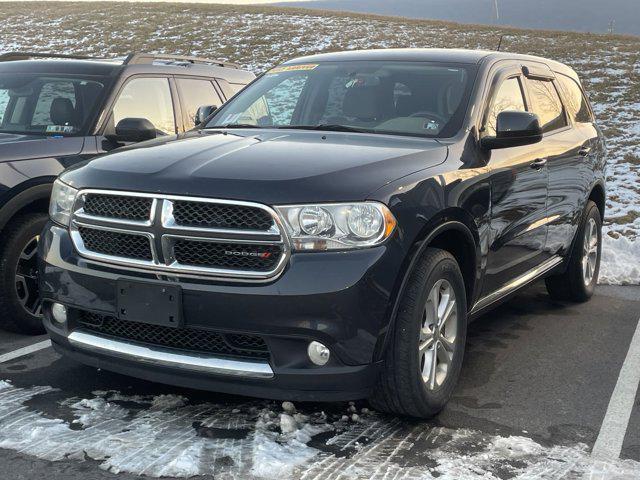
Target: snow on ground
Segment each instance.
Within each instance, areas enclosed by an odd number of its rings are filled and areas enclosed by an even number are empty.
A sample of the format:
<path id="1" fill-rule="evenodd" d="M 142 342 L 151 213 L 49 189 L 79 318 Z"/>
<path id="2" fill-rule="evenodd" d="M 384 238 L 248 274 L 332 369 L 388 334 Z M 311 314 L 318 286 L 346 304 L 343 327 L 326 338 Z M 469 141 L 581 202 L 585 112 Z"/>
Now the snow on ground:
<path id="1" fill-rule="evenodd" d="M 591 457 L 586 445 L 545 445 L 523 436 L 501 437 L 464 429 L 456 430 L 382 416 L 364 409 L 358 412 L 352 404 L 344 414 L 328 414 L 315 410 L 298 412 L 293 404 L 255 401 L 233 407 L 211 403 L 191 403 L 187 397 L 172 395 L 150 396 L 129 396 L 113 391 L 94 392 L 92 398 L 58 400 L 59 408 L 67 420 L 53 418 L 50 408 L 46 415 L 29 405 L 35 399 L 60 393 L 50 387 L 17 388 L 0 380 L 0 448 L 10 449 L 48 460 L 74 459 L 79 461 L 94 460 L 104 469 L 113 473 L 126 472 L 153 477 L 189 477 L 208 474 L 227 479 L 370 479 L 375 478 L 464 480 L 468 479 L 525 478 L 553 479 L 574 478 L 630 479 L 640 477 L 640 463 L 631 460 L 605 461 Z"/>
<path id="2" fill-rule="evenodd" d="M 640 38 L 556 32 L 530 31 L 350 14 L 324 13 L 291 9 L 190 4 L 82 4 L 57 2 L 53 4 L 39 4 L 37 9 L 27 7 L 22 3 L 0 3 L 0 50 L 32 50 L 103 55 L 121 55 L 134 51 L 142 51 L 200 55 L 234 61 L 258 73 L 293 57 L 331 50 L 403 47 L 450 47 L 494 49 L 503 33 L 503 50 L 535 54 L 559 60 L 574 67 L 584 81 L 595 107 L 597 117 L 608 139 L 609 157 L 605 258 L 602 268 L 603 282 L 639 284 L 640 199 Z"/>

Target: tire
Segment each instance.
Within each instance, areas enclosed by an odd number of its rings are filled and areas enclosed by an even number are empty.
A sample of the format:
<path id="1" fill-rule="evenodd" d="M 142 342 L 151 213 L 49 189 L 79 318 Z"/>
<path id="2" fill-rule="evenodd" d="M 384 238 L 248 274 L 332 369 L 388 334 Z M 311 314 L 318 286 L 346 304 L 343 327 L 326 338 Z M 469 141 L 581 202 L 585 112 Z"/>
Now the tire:
<path id="1" fill-rule="evenodd" d="M 8 225 L 3 233 L 4 240 L 0 248 L 0 325 L 16 332 L 35 335 L 44 333 L 41 316 L 41 307 L 37 282 L 37 242 L 48 218 L 46 214 L 40 213 L 33 213 L 20 216 Z M 18 277 L 18 269 L 22 275 Z"/>
<path id="2" fill-rule="evenodd" d="M 597 206 L 594 202 L 588 201 L 582 223 L 577 231 L 569 258 L 567 267 L 564 273 L 546 278 L 546 287 L 549 294 L 554 300 L 581 302 L 587 301 L 593 296 L 598 279 L 600 268 L 602 245 L 602 222 L 601 215 Z M 597 242 L 595 246 L 587 241 L 587 235 L 591 239 L 595 238 Z M 589 266 L 589 276 L 584 270 Z"/>
<path id="3" fill-rule="evenodd" d="M 430 419 L 442 410 L 450 398 L 458 380 L 463 361 L 467 326 L 467 306 L 464 282 L 459 266 L 453 256 L 444 250 L 427 248 L 412 271 L 400 304 L 390 343 L 385 353 L 383 368 L 373 395 L 369 401 L 376 410 L 394 414 Z M 443 307 L 447 290 L 454 293 L 454 310 L 445 322 L 441 334 L 428 327 L 436 314 L 432 309 L 430 316 L 426 312 L 433 304 L 433 298 L 438 298 L 438 304 Z M 418 346 L 428 344 L 430 329 L 439 353 L 435 377 L 429 368 L 433 355 L 433 347 L 420 352 Z M 443 365 L 440 355 L 449 359 L 445 376 L 441 369 Z M 445 343 L 453 343 L 452 354 L 446 357 Z"/>

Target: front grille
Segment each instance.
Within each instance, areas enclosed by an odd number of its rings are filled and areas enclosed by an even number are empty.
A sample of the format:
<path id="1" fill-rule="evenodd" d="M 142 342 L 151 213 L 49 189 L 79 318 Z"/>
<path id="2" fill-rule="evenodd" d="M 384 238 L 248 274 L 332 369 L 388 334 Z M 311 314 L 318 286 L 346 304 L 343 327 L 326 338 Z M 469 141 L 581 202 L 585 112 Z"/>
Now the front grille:
<path id="1" fill-rule="evenodd" d="M 273 220 L 270 214 L 263 209 L 250 206 L 187 201 L 175 201 L 173 205 L 173 216 L 177 225 L 204 228 L 236 229 L 243 230 L 256 230 L 265 231 L 270 229 L 273 225 Z"/>
<path id="2" fill-rule="evenodd" d="M 109 262 L 174 274 L 205 276 L 218 279 L 243 279 L 249 281 L 268 281 L 282 272 L 290 255 L 288 239 L 275 212 L 266 206 L 257 203 L 163 195 L 130 193 L 120 191 L 84 190 L 78 194 L 70 224 L 71 237 L 78 252 L 84 257 L 100 262 Z"/>
<path id="3" fill-rule="evenodd" d="M 147 221 L 150 217 L 153 200 L 150 198 L 100 194 L 88 194 L 84 200 L 84 212 L 92 216 L 137 221 Z"/>
<path id="4" fill-rule="evenodd" d="M 189 328 L 173 328 L 120 320 L 115 317 L 82 311 L 79 315 L 79 323 L 87 330 L 111 337 L 133 341 L 140 343 L 187 351 L 206 353 L 223 356 L 242 357 L 260 359 L 268 359 L 270 355 L 268 347 L 263 338 L 259 336 L 246 334 L 229 334 Z"/>
<path id="5" fill-rule="evenodd" d="M 204 266 L 208 267 L 235 270 L 269 271 L 275 268 L 282 254 L 281 248 L 276 245 L 225 243 L 187 240 L 177 240 L 174 246 L 174 257 L 180 264 L 194 266 Z"/>
<path id="6" fill-rule="evenodd" d="M 115 232 L 83 227 L 79 227 L 78 230 L 85 248 L 90 251 L 106 255 L 122 257 L 139 260 L 151 261 L 153 258 L 149 239 L 145 236 L 135 234 Z"/>

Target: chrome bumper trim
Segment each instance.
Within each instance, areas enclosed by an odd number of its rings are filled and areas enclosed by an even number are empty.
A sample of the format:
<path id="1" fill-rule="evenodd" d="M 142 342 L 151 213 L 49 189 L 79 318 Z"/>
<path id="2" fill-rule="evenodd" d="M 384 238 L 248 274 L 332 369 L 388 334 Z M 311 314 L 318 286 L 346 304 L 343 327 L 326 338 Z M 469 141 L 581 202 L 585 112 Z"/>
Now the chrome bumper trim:
<path id="1" fill-rule="evenodd" d="M 212 357 L 193 353 L 183 354 L 161 347 L 149 347 L 133 343 L 111 339 L 79 331 L 74 331 L 67 337 L 71 345 L 79 349 L 108 355 L 132 361 L 153 365 L 215 375 L 222 375 L 249 378 L 273 378 L 274 374 L 270 366 L 267 362 L 244 360 L 235 360 L 218 357 Z"/>

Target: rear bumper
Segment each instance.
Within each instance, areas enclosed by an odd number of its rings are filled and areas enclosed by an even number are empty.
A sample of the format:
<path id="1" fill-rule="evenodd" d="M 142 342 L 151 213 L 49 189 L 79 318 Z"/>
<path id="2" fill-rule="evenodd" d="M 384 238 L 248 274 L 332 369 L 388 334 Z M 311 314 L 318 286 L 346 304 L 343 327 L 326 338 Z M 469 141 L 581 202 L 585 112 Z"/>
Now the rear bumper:
<path id="1" fill-rule="evenodd" d="M 352 400 L 369 396 L 376 383 L 380 364 L 375 357 L 388 325 L 392 302 L 391 293 L 402 262 L 395 246 L 387 245 L 373 249 L 344 253 L 294 255 L 283 274 L 274 282 L 266 284 L 239 284 L 215 282 L 132 271 L 115 266 L 92 263 L 77 255 L 65 229 L 51 224 L 45 229 L 41 244 L 41 286 L 45 303 L 45 325 L 58 351 L 85 364 L 141 378 L 185 387 L 268 398 L 319 401 Z M 88 311 L 117 317 L 116 282 L 121 279 L 182 286 L 184 328 L 257 335 L 264 339 L 269 348 L 269 359 L 232 358 L 170 349 L 102 335 L 85 329 L 72 321 L 62 326 L 52 320 L 47 305 L 54 301 L 65 304 L 72 311 Z M 307 345 L 312 340 L 320 341 L 331 349 L 331 361 L 323 367 L 314 366 L 307 357 Z"/>

